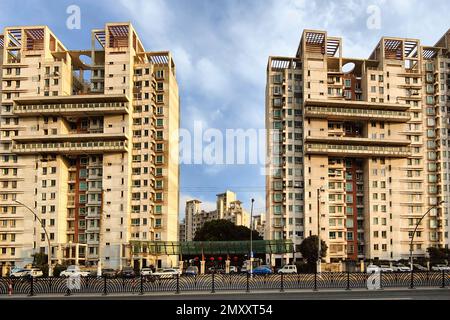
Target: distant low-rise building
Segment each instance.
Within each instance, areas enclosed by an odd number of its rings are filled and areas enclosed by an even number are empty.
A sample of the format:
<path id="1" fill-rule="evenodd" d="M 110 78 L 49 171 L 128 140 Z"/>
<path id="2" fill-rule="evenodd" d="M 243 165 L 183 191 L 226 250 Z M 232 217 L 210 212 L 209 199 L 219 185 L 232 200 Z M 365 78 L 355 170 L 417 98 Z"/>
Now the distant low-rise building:
<path id="1" fill-rule="evenodd" d="M 250 227 L 250 216 L 242 206 L 242 201 L 237 200 L 235 192 L 227 191 L 224 193 L 217 195 L 216 210 L 210 211 L 201 210 L 201 201 L 195 199 L 186 202 L 184 229 L 185 229 L 183 238 L 180 231 L 180 239 L 184 239 L 183 241 L 191 241 L 194 239 L 196 231 L 203 227 L 206 222 L 223 219 L 228 220 L 239 226 L 240 225 Z"/>
<path id="2" fill-rule="evenodd" d="M 252 229 L 258 232 L 261 237 L 265 238 L 266 217 L 266 215 L 265 214 L 261 214 L 253 217 L 252 222 Z"/>
<path id="3" fill-rule="evenodd" d="M 186 241 L 186 223 L 184 218 L 183 220 L 179 226 L 179 241 L 182 242 Z"/>

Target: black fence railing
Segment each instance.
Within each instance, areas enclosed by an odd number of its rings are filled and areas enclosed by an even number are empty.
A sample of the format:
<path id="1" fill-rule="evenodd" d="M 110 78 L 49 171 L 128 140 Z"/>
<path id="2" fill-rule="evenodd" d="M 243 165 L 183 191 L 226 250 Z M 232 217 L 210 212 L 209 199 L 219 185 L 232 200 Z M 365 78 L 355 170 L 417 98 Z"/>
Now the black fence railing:
<path id="1" fill-rule="evenodd" d="M 201 291 L 214 293 L 218 291 L 241 291 L 248 292 L 258 290 L 278 290 L 282 292 L 287 290 L 302 289 L 310 290 L 331 289 L 340 289 L 347 290 L 368 288 L 372 275 L 364 273 L 343 272 L 339 273 L 285 274 L 260 275 L 240 274 L 212 274 L 192 276 L 175 276 L 168 278 L 160 278 L 153 276 L 140 276 L 133 278 L 82 277 L 76 279 L 59 277 L 37 278 L 0 278 L 0 295 L 26 295 L 30 296 L 54 294 L 67 295 L 92 294 L 102 295 L 128 293 L 141 294 L 149 293 L 168 292 L 176 293 Z M 378 288 L 414 288 L 427 287 L 446 288 L 450 287 L 450 271 L 434 271 L 414 272 L 392 272 L 379 274 L 378 283 Z"/>

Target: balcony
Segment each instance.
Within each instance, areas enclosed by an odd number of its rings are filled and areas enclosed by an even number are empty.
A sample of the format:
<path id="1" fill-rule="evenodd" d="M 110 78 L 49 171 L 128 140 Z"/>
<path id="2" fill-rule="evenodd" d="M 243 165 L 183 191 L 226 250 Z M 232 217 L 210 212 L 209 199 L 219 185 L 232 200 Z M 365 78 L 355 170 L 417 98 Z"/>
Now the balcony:
<path id="1" fill-rule="evenodd" d="M 406 139 L 405 140 L 391 139 L 377 139 L 358 137 L 348 137 L 343 135 L 338 137 L 330 136 L 307 136 L 305 139 L 306 142 L 317 143 L 343 144 L 354 145 L 367 145 L 396 146 L 409 146 L 411 143 L 411 141 Z"/>
<path id="2" fill-rule="evenodd" d="M 34 154 L 45 153 L 68 154 L 85 154 L 108 153 L 120 153 L 128 151 L 127 142 L 125 141 L 91 141 L 87 142 L 73 142 L 39 143 L 17 143 L 13 145 L 13 152 L 20 154 Z"/>
<path id="3" fill-rule="evenodd" d="M 123 133 L 98 133 L 76 134 L 72 134 L 68 134 L 46 135 L 18 136 L 14 137 L 11 139 L 17 143 L 36 142 L 70 142 L 99 141 L 123 140 L 127 140 L 128 136 Z"/>
<path id="4" fill-rule="evenodd" d="M 319 100 L 305 100 L 305 107 L 332 107 L 350 109 L 373 110 L 382 110 L 403 111 L 407 111 L 411 106 L 405 103 L 402 104 L 398 103 L 383 103 L 363 101 L 341 101 Z"/>
<path id="5" fill-rule="evenodd" d="M 81 95 L 77 96 L 65 96 L 45 97 L 25 98 L 17 99 L 13 108 L 13 114 L 20 116 L 56 115 L 65 116 L 89 115 L 96 116 L 94 115 L 102 116 L 106 114 L 129 114 L 129 98 L 123 95 Z"/>
<path id="6" fill-rule="evenodd" d="M 364 157 L 374 157 L 378 156 L 382 157 L 399 158 L 410 157 L 412 153 L 410 147 L 375 146 L 351 145 L 323 144 L 317 144 L 307 143 L 305 146 L 305 152 L 308 154 L 314 154 L 334 156 Z"/>
<path id="7" fill-rule="evenodd" d="M 406 122 L 410 121 L 411 117 L 408 112 L 398 111 L 384 110 L 364 109 L 360 109 L 337 107 L 325 107 L 309 106 L 305 108 L 305 116 L 311 118 L 325 118 L 331 120 L 364 120 L 368 121 L 375 120 L 397 122 Z"/>

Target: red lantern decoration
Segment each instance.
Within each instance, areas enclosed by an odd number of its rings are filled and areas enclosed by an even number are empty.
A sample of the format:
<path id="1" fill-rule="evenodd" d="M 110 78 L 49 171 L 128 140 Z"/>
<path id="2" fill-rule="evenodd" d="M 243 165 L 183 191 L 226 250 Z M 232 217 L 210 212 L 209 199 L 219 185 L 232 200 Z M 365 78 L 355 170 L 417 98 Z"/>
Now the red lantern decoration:
<path id="1" fill-rule="evenodd" d="M 218 260 L 221 261 L 222 261 L 222 257 L 218 257 Z"/>
<path id="2" fill-rule="evenodd" d="M 238 261 L 238 257 L 236 255 L 233 259 L 234 261 Z"/>
<path id="3" fill-rule="evenodd" d="M 214 257 L 210 257 L 210 260 L 213 261 L 214 261 Z"/>

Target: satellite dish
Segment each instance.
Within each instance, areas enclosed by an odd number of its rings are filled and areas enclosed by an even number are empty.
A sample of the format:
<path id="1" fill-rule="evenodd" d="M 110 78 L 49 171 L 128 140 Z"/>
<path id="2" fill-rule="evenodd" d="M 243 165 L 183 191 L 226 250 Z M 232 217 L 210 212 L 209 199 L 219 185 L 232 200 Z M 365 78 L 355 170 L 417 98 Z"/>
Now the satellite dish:
<path id="1" fill-rule="evenodd" d="M 343 74 L 344 73 L 350 73 L 354 71 L 352 70 L 354 70 L 356 66 L 355 63 L 351 62 L 346 64 L 342 67 Z"/>

